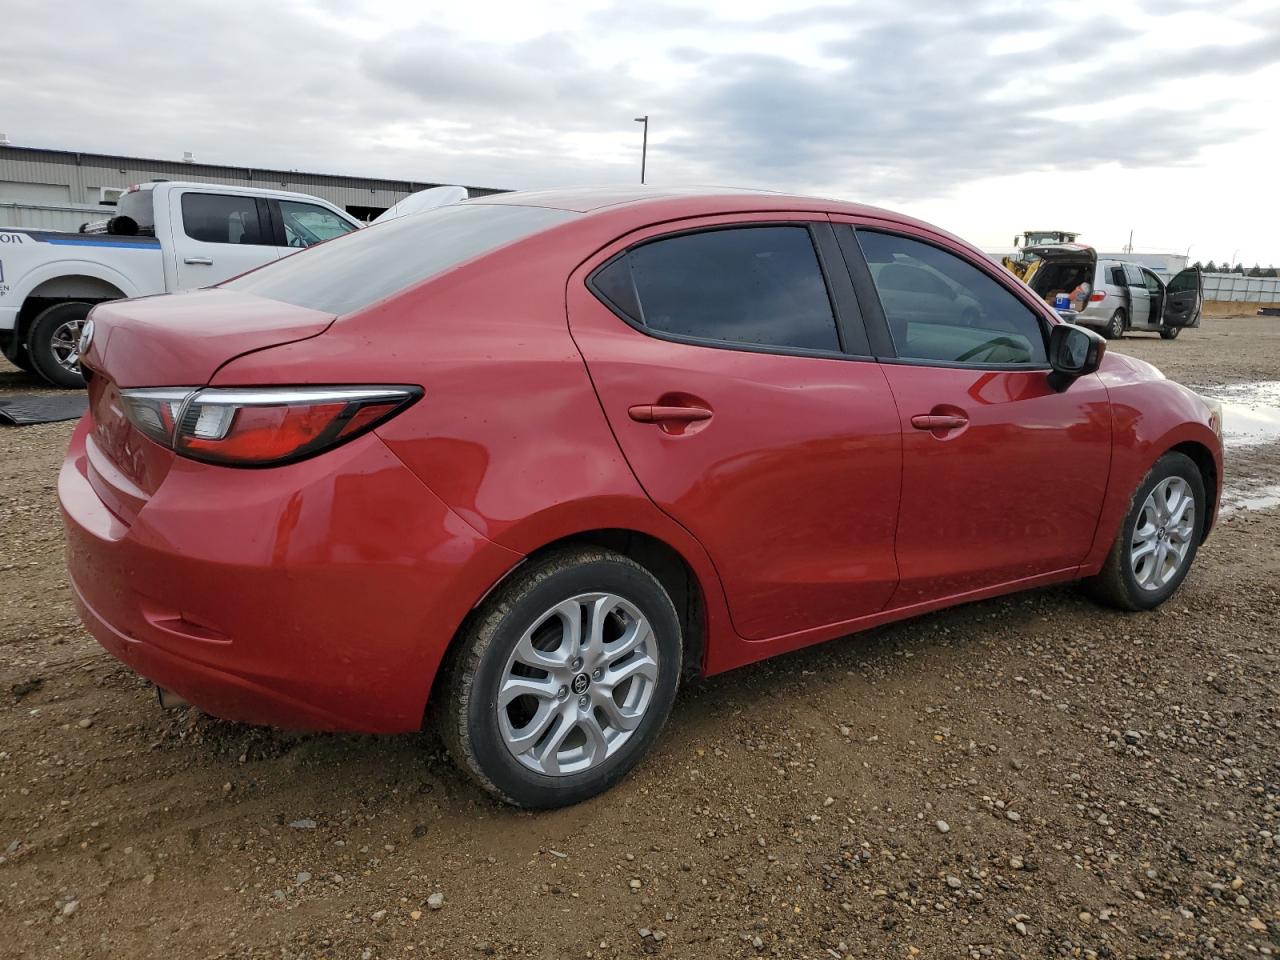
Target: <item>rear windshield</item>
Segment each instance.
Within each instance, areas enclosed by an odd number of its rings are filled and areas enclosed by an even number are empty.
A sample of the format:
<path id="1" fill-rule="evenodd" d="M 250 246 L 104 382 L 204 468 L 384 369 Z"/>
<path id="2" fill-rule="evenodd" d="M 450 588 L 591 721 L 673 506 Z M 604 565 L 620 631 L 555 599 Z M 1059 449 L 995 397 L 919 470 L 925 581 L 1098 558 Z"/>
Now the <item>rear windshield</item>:
<path id="1" fill-rule="evenodd" d="M 139 235 L 154 236 L 155 232 L 153 194 L 153 189 L 127 191 L 117 200 L 116 216 L 126 216 L 137 222 Z"/>
<path id="2" fill-rule="evenodd" d="M 222 285 L 228 288 L 336 315 L 349 314 L 438 274 L 462 262 L 578 216 L 568 211 L 535 207 L 460 203 L 371 226 L 283 259 Z"/>

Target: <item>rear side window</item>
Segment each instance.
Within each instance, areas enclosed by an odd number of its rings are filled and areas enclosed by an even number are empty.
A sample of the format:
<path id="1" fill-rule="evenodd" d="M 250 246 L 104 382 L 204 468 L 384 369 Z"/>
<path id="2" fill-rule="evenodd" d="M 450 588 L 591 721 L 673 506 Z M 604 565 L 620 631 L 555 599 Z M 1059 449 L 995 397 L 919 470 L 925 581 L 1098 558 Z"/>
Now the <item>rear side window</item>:
<path id="1" fill-rule="evenodd" d="M 231 289 L 336 315 L 353 312 L 426 280 L 465 261 L 577 217 L 575 213 L 556 209 L 462 202 L 375 225 L 282 259 L 222 285 Z"/>
<path id="2" fill-rule="evenodd" d="M 644 243 L 609 262 L 591 278 L 593 290 L 624 316 L 655 332 L 690 339 L 831 352 L 841 350 L 833 310 L 809 230 L 805 226 L 768 226 L 732 228 L 672 236 Z"/>
<path id="3" fill-rule="evenodd" d="M 1122 266 L 1114 266 L 1110 268 L 1110 283 L 1115 286 L 1122 287 L 1126 285 L 1124 270 Z"/>
<path id="4" fill-rule="evenodd" d="M 184 232 L 192 239 L 203 242 L 226 244 L 271 244 L 260 220 L 257 201 L 252 197 L 196 193 L 184 193 L 181 202 Z"/>

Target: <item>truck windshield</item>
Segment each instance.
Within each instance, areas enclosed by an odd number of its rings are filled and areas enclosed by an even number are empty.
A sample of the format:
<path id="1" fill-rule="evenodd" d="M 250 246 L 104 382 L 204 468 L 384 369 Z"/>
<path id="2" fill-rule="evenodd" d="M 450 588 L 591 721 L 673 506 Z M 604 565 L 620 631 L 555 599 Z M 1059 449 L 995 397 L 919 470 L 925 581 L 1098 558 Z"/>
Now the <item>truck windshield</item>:
<path id="1" fill-rule="evenodd" d="M 223 284 L 227 288 L 336 315 L 348 314 L 428 279 L 466 261 L 572 219 L 579 214 L 557 209 L 494 204 L 470 204 L 463 202 L 370 226 L 285 258 Z"/>
<path id="2" fill-rule="evenodd" d="M 154 208 L 153 203 L 153 190 L 149 189 L 125 192 L 117 201 L 116 216 L 128 216 L 138 224 L 138 235 L 155 236 Z"/>

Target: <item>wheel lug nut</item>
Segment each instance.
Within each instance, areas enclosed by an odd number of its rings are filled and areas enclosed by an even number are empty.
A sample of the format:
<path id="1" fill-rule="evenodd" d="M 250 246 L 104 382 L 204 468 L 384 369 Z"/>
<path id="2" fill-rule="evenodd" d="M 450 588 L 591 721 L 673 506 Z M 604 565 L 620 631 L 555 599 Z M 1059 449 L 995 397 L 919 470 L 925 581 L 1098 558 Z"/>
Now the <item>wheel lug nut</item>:
<path id="1" fill-rule="evenodd" d="M 568 692 L 568 686 L 561 686 L 557 693 L 557 699 L 563 700 L 567 698 Z"/>
<path id="2" fill-rule="evenodd" d="M 571 668 L 576 671 L 581 669 L 583 662 L 582 658 L 574 658 L 571 664 Z"/>
<path id="3" fill-rule="evenodd" d="M 596 669 L 592 674 L 592 680 L 598 681 L 602 678 L 603 672 L 601 669 Z"/>
<path id="4" fill-rule="evenodd" d="M 579 706 L 586 709 L 589 705 L 589 699 L 585 694 L 579 698 Z"/>

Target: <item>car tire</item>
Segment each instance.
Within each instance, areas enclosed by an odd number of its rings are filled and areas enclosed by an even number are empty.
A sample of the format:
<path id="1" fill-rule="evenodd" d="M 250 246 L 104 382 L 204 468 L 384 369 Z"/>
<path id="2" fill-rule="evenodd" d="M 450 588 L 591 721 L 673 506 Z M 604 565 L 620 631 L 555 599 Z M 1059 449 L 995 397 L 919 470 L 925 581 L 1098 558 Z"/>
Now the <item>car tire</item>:
<path id="1" fill-rule="evenodd" d="M 1117 309 L 1113 313 L 1105 329 L 1105 336 L 1109 339 L 1122 339 L 1127 326 L 1127 318 L 1123 309 Z"/>
<path id="2" fill-rule="evenodd" d="M 559 549 L 519 570 L 472 614 L 453 652 L 439 693 L 443 740 L 456 763 L 482 787 L 505 802 L 525 808 L 547 809 L 576 803 L 608 790 L 631 770 L 658 737 L 673 704 L 680 677 L 683 641 L 679 619 L 666 589 L 648 570 L 624 555 L 595 546 Z M 575 646 L 575 635 L 586 641 Z"/>
<path id="3" fill-rule="evenodd" d="M 1151 610 L 1161 605 L 1179 588 L 1194 561 L 1203 532 L 1207 513 L 1206 493 L 1203 479 L 1195 463 L 1184 454 L 1169 451 L 1157 461 L 1138 488 L 1102 569 L 1098 575 L 1084 581 L 1085 590 L 1101 603 L 1126 611 Z M 1171 500 L 1170 496 L 1189 497 L 1192 514 L 1188 520 L 1183 510 L 1181 499 Z"/>
<path id="4" fill-rule="evenodd" d="M 68 346 L 73 349 L 79 337 L 79 332 L 93 305 L 75 301 L 56 304 L 47 308 L 36 317 L 31 326 L 27 339 L 27 353 L 33 370 L 52 385 L 67 389 L 83 388 L 85 384 L 77 366 L 73 368 L 66 364 Z"/>
<path id="5" fill-rule="evenodd" d="M 1160 331 L 1161 338 L 1165 340 L 1173 340 L 1177 338 L 1180 332 L 1181 328 L 1177 327 L 1166 327 Z"/>

